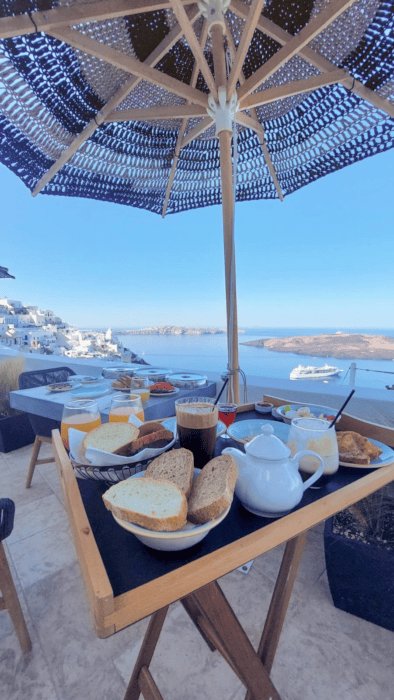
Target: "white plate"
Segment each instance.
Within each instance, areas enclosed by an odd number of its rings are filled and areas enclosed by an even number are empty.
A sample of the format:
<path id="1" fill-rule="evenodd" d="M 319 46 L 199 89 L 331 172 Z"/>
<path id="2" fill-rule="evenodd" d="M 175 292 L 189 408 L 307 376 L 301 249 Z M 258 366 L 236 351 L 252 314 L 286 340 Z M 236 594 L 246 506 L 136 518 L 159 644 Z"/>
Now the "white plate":
<path id="1" fill-rule="evenodd" d="M 45 387 L 47 391 L 48 391 L 52 393 L 60 393 L 68 391 L 71 391 L 74 387 L 75 389 L 75 384 L 74 384 L 69 381 L 65 382 L 61 382 L 52 384 Z"/>
<path id="2" fill-rule="evenodd" d="M 286 442 L 289 431 L 289 427 L 282 423 L 275 421 L 260 419 L 252 419 L 248 420 L 244 420 L 236 422 L 229 427 L 227 432 L 233 440 L 242 444 L 249 442 L 254 437 L 261 434 L 261 429 L 263 426 L 270 425 L 274 428 L 274 435 L 280 439 Z"/>
<path id="3" fill-rule="evenodd" d="M 156 532 L 139 526 L 119 518 L 112 513 L 115 520 L 119 525 L 136 536 L 138 540 L 151 548 L 162 551 L 178 551 L 186 549 L 198 543 L 216 526 L 226 517 L 230 509 L 230 505 L 226 510 L 221 513 L 217 518 L 202 525 L 197 525 L 187 522 L 185 526 L 179 530 L 174 532 Z M 141 478 L 144 472 L 132 476 L 129 478 Z M 202 470 L 194 469 L 194 477 Z"/>
<path id="4" fill-rule="evenodd" d="M 175 436 L 176 432 L 176 417 L 171 418 L 167 419 L 164 421 L 162 421 L 162 425 L 167 429 L 171 431 Z M 217 427 L 217 438 L 219 437 L 225 432 L 226 428 L 225 424 L 221 421 L 218 420 Z"/>
<path id="5" fill-rule="evenodd" d="M 336 415 L 337 411 L 328 407 L 306 403 L 289 403 L 282 406 L 272 409 L 272 415 L 273 415 L 281 419 L 286 423 L 290 424 L 292 419 L 285 416 L 287 415 L 283 413 L 283 409 L 287 406 L 290 406 L 291 409 L 296 411 L 302 407 L 308 407 L 310 411 L 315 417 L 319 417 L 323 413 L 325 417 L 332 415 Z M 339 422 L 341 417 L 339 417 L 338 422 Z"/>
<path id="6" fill-rule="evenodd" d="M 88 375 L 84 376 L 81 376 L 80 380 L 79 380 L 81 384 L 88 385 L 94 385 L 101 384 L 105 383 L 105 379 L 101 377 L 91 376 L 86 376 Z"/>
<path id="7" fill-rule="evenodd" d="M 150 397 L 152 398 L 164 396 L 171 396 L 179 392 L 179 388 L 176 388 L 172 391 L 165 392 L 161 393 L 155 393 L 157 392 L 152 393 L 151 391 Z"/>
<path id="8" fill-rule="evenodd" d="M 394 461 L 394 450 L 388 446 L 380 442 L 370 438 L 368 438 L 370 442 L 381 449 L 382 451 L 381 455 L 375 460 L 371 461 L 370 465 L 359 465 L 352 463 L 348 463 L 339 461 L 339 465 L 351 468 L 364 469 L 374 469 L 386 466 Z"/>
<path id="9" fill-rule="evenodd" d="M 106 386 L 99 385 L 90 387 L 86 386 L 82 386 L 78 388 L 74 388 L 69 394 L 75 398 L 90 399 L 98 398 L 107 394 L 110 393 L 110 389 Z"/>

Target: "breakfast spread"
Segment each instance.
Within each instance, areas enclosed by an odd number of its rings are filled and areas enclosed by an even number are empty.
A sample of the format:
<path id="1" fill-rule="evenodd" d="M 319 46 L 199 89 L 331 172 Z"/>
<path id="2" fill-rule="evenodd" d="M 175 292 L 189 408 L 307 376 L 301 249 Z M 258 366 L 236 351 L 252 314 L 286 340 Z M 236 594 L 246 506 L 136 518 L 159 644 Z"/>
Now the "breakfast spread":
<path id="1" fill-rule="evenodd" d="M 132 378 L 126 375 L 115 379 L 111 384 L 113 388 L 119 391 L 130 389 L 131 391 L 138 388 L 137 383 L 138 385 L 138 378 Z M 174 393 L 176 390 L 176 388 L 168 382 L 159 382 L 152 384 L 149 388 L 151 395 L 160 395 L 170 393 Z M 141 385 L 140 389 L 144 388 L 143 379 L 140 379 Z M 133 382 L 133 388 L 131 386 Z"/>
<path id="2" fill-rule="evenodd" d="M 352 464 L 368 465 L 382 454 L 382 450 L 367 439 L 361 435 L 353 431 L 338 431 L 337 436 L 340 461 Z"/>
<path id="3" fill-rule="evenodd" d="M 158 382 L 150 386 L 150 391 L 151 395 L 158 394 L 160 394 L 171 393 L 175 391 L 175 387 L 168 382 Z"/>
<path id="4" fill-rule="evenodd" d="M 222 455 L 211 460 L 196 477 L 190 489 L 193 472 L 193 454 L 185 449 L 175 449 L 153 460 L 142 477 L 137 479 L 128 479 L 112 486 L 103 496 L 104 505 L 119 518 L 154 531 L 175 531 L 180 529 L 186 524 L 186 520 L 198 525 L 206 523 L 218 517 L 232 502 L 238 471 L 235 461 L 231 455 Z"/>
<path id="5" fill-rule="evenodd" d="M 127 389 L 131 387 L 131 377 L 126 375 L 119 377 L 114 381 L 111 383 L 112 387 L 118 390 L 123 390 Z"/>
<path id="6" fill-rule="evenodd" d="M 287 418 L 291 419 L 300 417 L 309 418 L 317 418 L 325 420 L 334 420 L 335 414 L 326 415 L 323 413 L 321 413 L 317 416 L 310 411 L 309 407 L 303 406 L 295 410 L 291 408 L 292 407 L 288 405 L 283 408 L 283 413 Z"/>

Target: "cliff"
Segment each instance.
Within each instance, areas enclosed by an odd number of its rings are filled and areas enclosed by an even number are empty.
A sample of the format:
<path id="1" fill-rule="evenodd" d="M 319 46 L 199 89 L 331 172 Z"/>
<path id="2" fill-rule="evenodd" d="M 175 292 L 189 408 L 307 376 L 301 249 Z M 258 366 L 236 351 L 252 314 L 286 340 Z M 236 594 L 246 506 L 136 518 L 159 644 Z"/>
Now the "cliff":
<path id="1" fill-rule="evenodd" d="M 322 357 L 333 357 L 341 359 L 361 359 L 394 360 L 394 338 L 378 335 L 351 334 L 339 333 L 337 334 L 326 334 L 310 336 L 297 336 L 293 337 L 264 339 L 246 342 L 245 345 L 260 346 L 276 352 L 285 352 Z"/>

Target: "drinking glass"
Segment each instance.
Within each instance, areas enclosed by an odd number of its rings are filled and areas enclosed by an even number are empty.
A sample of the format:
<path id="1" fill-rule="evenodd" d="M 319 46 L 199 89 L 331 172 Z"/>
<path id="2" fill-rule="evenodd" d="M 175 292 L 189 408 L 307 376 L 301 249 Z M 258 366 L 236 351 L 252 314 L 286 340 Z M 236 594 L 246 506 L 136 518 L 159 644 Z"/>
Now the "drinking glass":
<path id="1" fill-rule="evenodd" d="M 218 404 L 218 419 L 223 422 L 226 426 L 226 431 L 219 437 L 226 439 L 231 439 L 227 432 L 227 429 L 234 423 L 236 415 L 237 409 L 237 404 L 225 402 Z"/>
<path id="2" fill-rule="evenodd" d="M 150 393 L 150 386 L 152 382 L 146 377 L 131 377 L 131 383 L 130 387 L 131 393 L 135 394 L 140 396 L 142 403 L 149 399 Z"/>
<path id="3" fill-rule="evenodd" d="M 177 424 L 177 429 L 180 446 L 190 450 L 194 456 L 194 467 L 201 469 L 208 462 L 213 458 L 216 441 L 218 413 L 218 407 L 214 403 L 214 399 L 210 397 L 188 397 L 176 400 L 175 405 Z"/>
<path id="4" fill-rule="evenodd" d="M 338 444 L 335 430 L 335 426 L 330 427 L 330 423 L 326 420 L 305 418 L 295 418 L 291 422 L 287 443 L 292 452 L 292 456 L 302 450 L 310 450 L 320 455 L 324 462 L 324 467 L 323 474 L 311 488 L 319 488 L 325 485 L 337 471 L 339 466 Z M 317 471 L 319 464 L 317 459 L 311 455 L 306 455 L 300 458 L 299 467 L 300 473 L 304 481 Z"/>
<path id="5" fill-rule="evenodd" d="M 101 419 L 97 402 L 93 400 L 89 400 L 75 399 L 64 404 L 61 425 L 61 436 L 66 449 L 69 450 L 68 431 L 70 427 L 74 428 L 83 432 L 89 432 L 101 424 Z"/>
<path id="6" fill-rule="evenodd" d="M 141 397 L 135 394 L 128 395 L 120 394 L 115 394 L 112 398 L 109 415 L 109 422 L 128 422 L 130 415 L 133 414 L 142 421 L 144 421 L 144 413 L 142 405 Z"/>

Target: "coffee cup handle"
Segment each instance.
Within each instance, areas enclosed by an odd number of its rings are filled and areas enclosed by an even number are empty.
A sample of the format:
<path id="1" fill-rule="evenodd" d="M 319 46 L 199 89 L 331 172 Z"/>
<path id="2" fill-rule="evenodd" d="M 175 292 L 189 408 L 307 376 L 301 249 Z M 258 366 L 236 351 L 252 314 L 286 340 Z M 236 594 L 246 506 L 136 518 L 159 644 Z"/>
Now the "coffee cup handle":
<path id="1" fill-rule="evenodd" d="M 321 456 L 314 452 L 309 450 L 302 450 L 295 455 L 294 459 L 297 463 L 298 468 L 299 470 L 299 462 L 302 456 L 311 455 L 315 457 L 319 460 L 319 466 L 317 470 L 307 481 L 303 482 L 303 491 L 304 491 L 311 486 L 322 476 L 324 469 L 324 462 Z"/>

